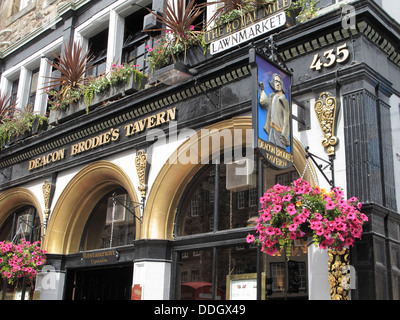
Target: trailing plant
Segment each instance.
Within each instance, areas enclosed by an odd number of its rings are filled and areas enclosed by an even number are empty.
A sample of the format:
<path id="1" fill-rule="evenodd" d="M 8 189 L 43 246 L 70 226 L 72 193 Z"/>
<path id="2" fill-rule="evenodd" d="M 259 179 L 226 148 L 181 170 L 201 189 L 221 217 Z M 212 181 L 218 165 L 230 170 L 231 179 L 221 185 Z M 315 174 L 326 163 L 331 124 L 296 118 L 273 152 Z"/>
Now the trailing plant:
<path id="1" fill-rule="evenodd" d="M 296 0 L 298 1 L 293 1 L 287 13 L 290 15 L 290 10 L 300 10 L 299 14 L 297 16 L 298 21 L 300 22 L 304 22 L 315 17 L 317 12 L 320 9 L 315 7 L 319 2 L 319 0 Z"/>
<path id="2" fill-rule="evenodd" d="M 133 73 L 134 75 L 133 79 L 137 83 L 140 90 L 144 75 L 141 71 L 137 70 L 138 65 L 134 65 L 133 63 L 127 64 L 122 64 L 118 65 L 114 63 L 109 73 L 101 75 L 97 77 L 91 77 L 85 78 L 85 81 L 78 87 L 69 91 L 62 99 L 56 90 L 47 90 L 48 100 L 50 106 L 50 110 L 54 110 L 65 109 L 71 104 L 78 101 L 83 97 L 85 104 L 89 107 L 93 100 L 94 95 L 105 91 L 111 86 L 121 84 L 128 84 Z"/>
<path id="3" fill-rule="evenodd" d="M 284 248 L 289 259 L 293 240 L 304 238 L 306 229 L 311 230 L 314 244 L 322 249 L 331 248 L 338 251 L 342 250 L 344 246 L 352 246 L 356 239 L 360 239 L 363 231 L 363 223 L 369 220 L 366 215 L 360 212 L 362 204 L 355 197 L 345 200 L 343 191 L 337 187 L 328 192 L 318 187 L 312 188 L 308 182 L 300 178 L 296 180 L 289 186 L 282 186 L 277 184 L 272 188 L 268 189 L 260 199 L 261 211 L 255 228 L 258 235 L 257 239 L 252 235 L 248 235 L 247 242 L 261 245 L 261 251 L 273 255 Z"/>
<path id="4" fill-rule="evenodd" d="M 205 7 L 210 3 L 200 4 L 196 4 L 194 0 L 190 0 L 186 5 L 186 0 L 177 0 L 172 2 L 171 5 L 169 1 L 165 1 L 165 8 L 162 15 L 160 15 L 150 10 L 148 11 L 154 15 L 155 20 L 166 26 L 164 28 L 156 29 L 158 31 L 164 31 L 166 34 L 156 41 L 156 46 L 153 48 L 147 47 L 149 54 L 148 60 L 153 71 L 155 66 L 159 67 L 176 62 L 177 55 L 183 53 L 185 63 L 186 59 L 186 51 L 189 47 L 202 44 L 202 40 L 203 32 L 196 30 L 197 25 L 194 25 L 195 20 L 201 15 Z M 146 31 L 155 31 L 153 30 L 143 30 Z"/>
<path id="5" fill-rule="evenodd" d="M 21 110 L 16 110 L 13 116 L 4 119 L 0 126 L 0 141 L 1 145 L 8 141 L 13 137 L 17 137 L 37 129 L 43 126 L 48 123 L 48 118 L 40 114 L 34 112 L 32 107 L 29 105 Z M 32 126 L 36 125 L 36 127 Z"/>
<path id="6" fill-rule="evenodd" d="M 186 46 L 182 43 L 176 43 L 175 37 L 171 33 L 167 31 L 166 35 L 160 37 L 155 41 L 155 45 L 152 49 L 148 44 L 145 48 L 149 51 L 147 61 L 149 62 L 152 72 L 153 72 L 155 68 L 160 68 L 167 65 L 171 64 L 177 61 L 178 57 L 183 55 L 184 62 L 186 57 L 186 49 L 190 47 L 196 46 L 200 46 L 205 47 L 204 42 L 203 34 L 199 33 L 193 34 L 186 32 Z M 194 25 L 190 28 L 194 29 Z"/>
<path id="7" fill-rule="evenodd" d="M 221 0 L 216 2 L 218 4 L 218 8 L 212 17 L 210 21 L 215 21 L 216 24 L 223 24 L 234 20 L 241 17 L 255 8 L 251 5 L 252 1 L 240 0 Z"/>

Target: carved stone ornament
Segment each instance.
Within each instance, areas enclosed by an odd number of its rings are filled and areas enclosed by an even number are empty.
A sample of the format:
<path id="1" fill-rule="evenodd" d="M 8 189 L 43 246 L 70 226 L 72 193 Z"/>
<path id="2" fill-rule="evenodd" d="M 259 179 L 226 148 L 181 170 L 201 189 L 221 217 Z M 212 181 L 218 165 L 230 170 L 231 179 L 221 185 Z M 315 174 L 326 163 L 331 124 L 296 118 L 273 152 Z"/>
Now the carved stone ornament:
<path id="1" fill-rule="evenodd" d="M 336 116 L 337 108 L 337 103 L 336 98 L 332 96 L 329 92 L 324 92 L 320 94 L 319 98 L 314 105 L 314 109 L 322 131 L 324 135 L 324 138 L 321 143 L 327 150 L 329 156 L 335 156 L 335 147 L 338 143 L 338 139 L 335 135 Z"/>
<path id="2" fill-rule="evenodd" d="M 139 183 L 138 189 L 141 193 L 141 197 L 145 197 L 147 188 L 145 183 L 146 181 L 146 172 L 147 160 L 147 156 L 143 150 L 139 150 L 136 155 L 135 162 L 137 172 L 139 180 L 140 185 Z"/>
<path id="3" fill-rule="evenodd" d="M 349 270 L 349 248 L 344 248 L 340 251 L 335 251 L 331 249 L 328 250 L 329 259 L 328 262 L 328 267 L 329 275 L 328 279 L 330 286 L 330 290 L 331 300 L 349 300 L 350 283 Z"/>
<path id="4" fill-rule="evenodd" d="M 43 185 L 42 188 L 44 199 L 45 208 L 44 213 L 47 220 L 50 211 L 49 207 L 49 203 L 51 190 L 51 182 L 48 180 L 46 180 Z"/>

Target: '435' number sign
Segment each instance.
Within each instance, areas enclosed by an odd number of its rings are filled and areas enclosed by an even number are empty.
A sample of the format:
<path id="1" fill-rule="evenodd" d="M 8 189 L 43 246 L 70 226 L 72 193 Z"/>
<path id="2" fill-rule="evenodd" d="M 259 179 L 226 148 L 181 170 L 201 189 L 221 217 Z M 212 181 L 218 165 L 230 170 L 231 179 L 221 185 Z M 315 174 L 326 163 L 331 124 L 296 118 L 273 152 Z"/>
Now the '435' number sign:
<path id="1" fill-rule="evenodd" d="M 319 54 L 315 54 L 311 65 L 310 68 L 318 71 L 325 67 L 327 68 L 332 66 L 336 63 L 345 63 L 348 59 L 350 55 L 349 51 L 347 47 L 347 42 L 342 45 L 337 47 L 335 52 L 335 49 L 331 49 L 324 52 L 323 54 L 326 60 L 325 62 L 321 61 Z"/>

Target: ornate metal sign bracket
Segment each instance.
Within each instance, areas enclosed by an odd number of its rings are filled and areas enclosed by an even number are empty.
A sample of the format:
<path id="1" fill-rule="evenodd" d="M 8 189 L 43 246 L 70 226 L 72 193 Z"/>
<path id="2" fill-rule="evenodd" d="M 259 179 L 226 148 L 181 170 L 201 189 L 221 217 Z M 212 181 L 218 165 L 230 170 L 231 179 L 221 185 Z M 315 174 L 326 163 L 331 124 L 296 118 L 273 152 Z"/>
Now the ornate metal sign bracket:
<path id="1" fill-rule="evenodd" d="M 306 159 L 310 158 L 319 170 L 323 176 L 332 188 L 336 187 L 335 186 L 334 171 L 334 159 L 333 157 L 329 157 L 329 161 L 323 159 L 309 152 L 309 148 L 308 145 L 305 149 L 306 151 L 305 155 Z M 315 158 L 319 159 L 319 160 L 324 162 L 328 165 L 330 166 L 331 174 L 331 180 L 329 180 L 329 179 L 324 172 L 321 164 L 318 164 Z"/>
<path id="2" fill-rule="evenodd" d="M 255 48 L 257 53 L 261 54 L 265 57 L 270 61 L 274 63 L 280 67 L 286 70 L 291 73 L 293 73 L 293 69 L 289 68 L 286 64 L 284 60 L 278 52 L 277 53 L 278 49 L 276 43 L 274 40 L 274 35 L 270 35 L 265 41 L 265 45 L 263 47 L 259 47 Z"/>

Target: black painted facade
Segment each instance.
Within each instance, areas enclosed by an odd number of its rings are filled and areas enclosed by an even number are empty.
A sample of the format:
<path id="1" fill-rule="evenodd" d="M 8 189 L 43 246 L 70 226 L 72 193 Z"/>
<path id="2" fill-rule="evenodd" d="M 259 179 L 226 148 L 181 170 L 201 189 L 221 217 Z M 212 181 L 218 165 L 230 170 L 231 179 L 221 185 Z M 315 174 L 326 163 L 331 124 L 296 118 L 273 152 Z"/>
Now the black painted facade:
<path id="1" fill-rule="evenodd" d="M 400 27 L 372 0 L 354 2 L 356 13 L 356 29 L 343 29 L 340 8 L 301 24 L 297 24 L 274 35 L 278 53 L 287 66 L 293 70 L 292 98 L 305 106 L 305 111 L 301 120 L 306 122 L 303 130 L 320 130 L 306 125 L 314 108 L 307 100 L 302 100 L 302 96 L 313 94 L 317 98 L 323 91 L 329 91 L 337 97 L 343 118 L 345 141 L 340 141 L 340 148 L 345 148 L 347 191 L 349 196 L 357 196 L 364 204 L 364 211 L 370 218 L 363 237 L 352 250 L 352 263 L 357 271 L 357 288 L 352 291 L 352 299 L 396 300 L 400 299 L 400 218 L 396 196 L 400 191 L 395 189 L 391 120 L 390 109 L 398 106 L 390 105 L 390 96 L 395 95 L 400 96 L 400 57 Z M 252 87 L 251 68 L 249 64 L 249 49 L 265 47 L 265 38 L 215 56 L 200 56 L 200 60 L 189 61 L 198 72 L 193 79 L 183 84 L 169 87 L 162 85 L 124 96 L 109 107 L 99 107 L 94 111 L 62 124 L 2 150 L 0 154 L 0 192 L 29 183 L 40 177 L 55 179 L 57 172 L 92 162 L 134 147 L 138 149 L 150 146 L 144 134 L 126 137 L 124 127 L 136 120 L 172 107 L 176 108 L 179 130 L 185 128 L 199 129 L 213 123 L 251 112 Z M 63 34 L 66 39 L 70 38 L 74 27 L 112 1 L 96 1 L 88 4 L 72 14 L 66 13 L 59 25 L 44 36 L 31 42 L 27 48 L 22 48 L 11 56 L 0 60 L 3 71 L 26 57 L 33 51 Z M 120 137 L 117 141 L 72 157 L 67 151 L 65 160 L 28 172 L 27 167 L 30 159 L 40 157 L 61 148 L 69 150 L 74 143 L 94 137 L 112 128 L 119 129 Z M 137 247 L 120 251 L 120 262 L 145 259 L 174 260 L 174 241 L 138 240 Z M 350 53 L 350 60 L 344 64 L 337 63 L 331 67 L 317 71 L 309 68 L 314 56 L 317 52 L 322 56 L 327 49 L 339 47 L 346 43 Z M 67 256 L 49 254 L 49 261 L 61 271 L 69 267 L 82 267 L 79 254 Z M 231 244 L 229 237 L 210 235 L 215 242 Z M 186 248 L 196 247 L 196 239 L 177 244 Z"/>

